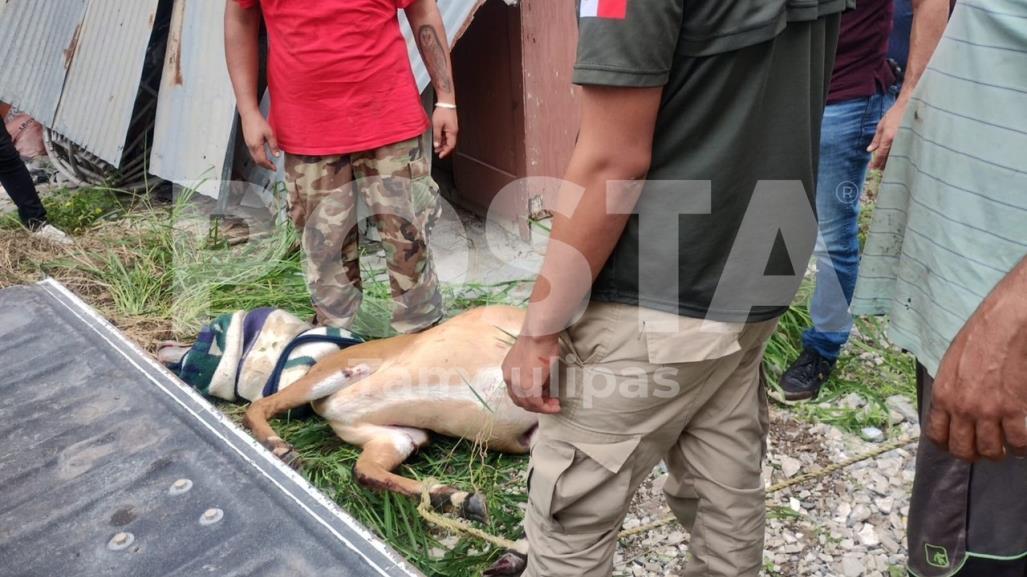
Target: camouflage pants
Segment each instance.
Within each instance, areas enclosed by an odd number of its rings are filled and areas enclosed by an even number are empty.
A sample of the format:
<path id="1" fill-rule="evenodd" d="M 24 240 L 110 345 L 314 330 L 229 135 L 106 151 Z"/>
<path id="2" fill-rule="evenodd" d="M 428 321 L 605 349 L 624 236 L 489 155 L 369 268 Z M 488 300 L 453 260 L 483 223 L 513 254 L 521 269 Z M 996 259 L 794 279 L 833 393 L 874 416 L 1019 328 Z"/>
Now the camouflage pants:
<path id="1" fill-rule="evenodd" d="M 431 178 L 431 132 L 421 137 L 365 152 L 333 156 L 308 156 L 286 155 L 285 163 L 290 217 L 302 235 L 306 256 L 305 273 L 320 324 L 346 328 L 352 323 L 362 300 L 357 219 L 358 196 L 366 203 L 385 249 L 393 304 L 393 329 L 402 334 L 423 330 L 442 319 L 443 310 L 438 281 L 428 249 L 428 233 L 441 212 L 437 186 Z"/>

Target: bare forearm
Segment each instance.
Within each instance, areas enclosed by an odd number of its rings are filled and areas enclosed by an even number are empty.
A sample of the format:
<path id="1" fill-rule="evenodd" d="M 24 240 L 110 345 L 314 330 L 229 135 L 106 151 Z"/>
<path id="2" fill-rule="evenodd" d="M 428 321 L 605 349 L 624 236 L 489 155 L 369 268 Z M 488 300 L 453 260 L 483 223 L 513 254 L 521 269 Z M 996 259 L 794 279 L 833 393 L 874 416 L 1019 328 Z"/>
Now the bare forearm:
<path id="1" fill-rule="evenodd" d="M 620 88 L 587 86 L 582 91 L 582 118 L 580 134 L 558 198 L 558 205 L 545 260 L 529 308 L 524 332 L 527 337 L 551 338 L 567 327 L 574 314 L 590 291 L 593 282 L 613 251 L 638 200 L 650 166 L 654 131 L 663 88 Z"/>
<path id="2" fill-rule="evenodd" d="M 259 75 L 259 32 L 261 15 L 259 9 L 246 9 L 239 6 L 236 2 L 229 0 L 226 5 L 225 22 L 225 50 L 228 69 L 237 101 L 237 105 L 241 114 L 259 113 L 258 79 Z"/>
<path id="3" fill-rule="evenodd" d="M 903 89 L 899 96 L 899 100 L 904 103 L 908 101 L 914 90 L 941 38 L 947 25 L 949 13 L 949 0 L 918 0 L 913 3 L 913 21 L 910 40 L 910 49 L 904 77 Z"/>
<path id="4" fill-rule="evenodd" d="M 979 310 L 978 314 L 995 311 L 999 320 L 1018 334 L 1027 334 L 1027 256 L 1018 265 L 1003 278 L 987 297 Z"/>
<path id="5" fill-rule="evenodd" d="M 453 79 L 450 49 L 443 21 L 435 0 L 418 0 L 405 10 L 415 37 L 420 53 L 430 75 L 433 86 L 440 101 L 455 104 L 455 87 Z"/>
<path id="6" fill-rule="evenodd" d="M 561 198 L 574 199 L 579 186 L 585 188 L 573 211 L 561 210 L 554 217 L 549 246 L 544 263 L 533 293 L 525 327 L 526 336 L 541 337 L 555 335 L 565 328 L 590 291 L 595 279 L 612 253 L 630 217 L 630 211 L 638 201 L 643 182 L 637 181 L 628 186 L 616 185 L 608 188 L 608 182 L 634 180 L 643 176 L 617 167 L 603 167 L 594 159 L 576 156 L 567 172 Z M 609 202 L 618 206 L 616 210 L 609 210 L 608 195 L 617 195 Z"/>

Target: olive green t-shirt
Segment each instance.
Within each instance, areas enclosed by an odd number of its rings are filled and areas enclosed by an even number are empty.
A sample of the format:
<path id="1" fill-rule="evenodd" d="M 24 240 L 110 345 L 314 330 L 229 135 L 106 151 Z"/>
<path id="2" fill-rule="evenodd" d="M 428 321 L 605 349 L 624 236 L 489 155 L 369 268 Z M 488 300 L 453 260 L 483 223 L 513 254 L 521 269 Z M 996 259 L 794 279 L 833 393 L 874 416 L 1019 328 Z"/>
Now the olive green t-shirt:
<path id="1" fill-rule="evenodd" d="M 688 316 L 730 322 L 767 320 L 783 313 L 797 290 L 816 239 L 814 188 L 822 116 L 833 63 L 840 13 L 849 6 L 845 0 L 579 0 L 580 38 L 574 80 L 576 84 L 627 87 L 665 87 L 654 138 L 651 168 L 639 202 L 619 242 L 593 287 L 592 300 L 638 305 Z"/>

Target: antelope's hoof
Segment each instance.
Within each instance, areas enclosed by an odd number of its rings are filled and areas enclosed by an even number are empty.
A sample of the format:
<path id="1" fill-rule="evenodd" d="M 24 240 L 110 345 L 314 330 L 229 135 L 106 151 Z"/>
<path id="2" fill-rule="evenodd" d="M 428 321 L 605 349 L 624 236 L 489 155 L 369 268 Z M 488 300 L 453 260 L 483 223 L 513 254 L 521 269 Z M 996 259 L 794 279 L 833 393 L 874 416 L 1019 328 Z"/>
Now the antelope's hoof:
<path id="1" fill-rule="evenodd" d="M 485 498 L 480 493 L 472 493 L 467 496 L 460 509 L 460 516 L 466 519 L 483 523 L 488 523 L 489 517 Z"/>
<path id="2" fill-rule="evenodd" d="M 273 453 L 272 454 L 288 466 L 297 471 L 301 470 L 303 464 L 299 454 L 292 445 L 277 437 L 271 437 L 262 443 L 263 446 Z"/>
<path id="3" fill-rule="evenodd" d="M 513 577 L 520 576 L 526 568 L 527 558 L 519 553 L 512 551 L 507 551 L 483 573 L 483 577 Z"/>

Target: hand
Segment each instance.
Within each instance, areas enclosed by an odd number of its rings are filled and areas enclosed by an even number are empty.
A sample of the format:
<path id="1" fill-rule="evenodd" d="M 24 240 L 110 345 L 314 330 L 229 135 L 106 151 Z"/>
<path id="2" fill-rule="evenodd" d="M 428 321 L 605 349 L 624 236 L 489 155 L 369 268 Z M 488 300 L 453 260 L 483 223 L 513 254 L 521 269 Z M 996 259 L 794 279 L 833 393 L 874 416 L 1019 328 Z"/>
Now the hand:
<path id="1" fill-rule="evenodd" d="M 268 170 L 274 171 L 278 168 L 269 158 L 267 154 L 267 147 L 269 147 L 273 156 L 277 158 L 281 153 L 274 131 L 268 122 L 258 110 L 241 116 L 242 131 L 247 148 L 256 164 Z"/>
<path id="2" fill-rule="evenodd" d="M 906 111 L 906 102 L 896 102 L 889 110 L 878 124 L 875 135 L 866 151 L 874 153 L 870 165 L 870 169 L 885 170 L 894 139 L 897 135 Z"/>
<path id="3" fill-rule="evenodd" d="M 943 359 L 933 388 L 931 410 L 926 425 L 927 435 L 958 458 L 973 462 L 982 457 L 994 460 L 1005 458 L 1006 446 L 1020 456 L 1027 455 L 1027 321 L 1027 301 L 1022 294 L 1007 294 L 993 293 L 958 334 Z"/>
<path id="4" fill-rule="evenodd" d="M 441 158 L 445 158 L 451 154 L 456 148 L 458 139 L 459 125 L 457 111 L 449 109 L 436 108 L 433 115 L 433 125 L 434 147 L 436 154 Z"/>
<path id="5" fill-rule="evenodd" d="M 546 414 L 555 414 L 561 411 L 559 399 L 550 396 L 550 375 L 560 355 L 560 347 L 558 337 L 555 335 L 542 337 L 519 337 L 503 363 L 503 372 L 509 396 L 516 405 L 530 412 Z"/>

